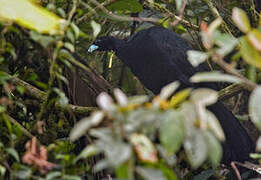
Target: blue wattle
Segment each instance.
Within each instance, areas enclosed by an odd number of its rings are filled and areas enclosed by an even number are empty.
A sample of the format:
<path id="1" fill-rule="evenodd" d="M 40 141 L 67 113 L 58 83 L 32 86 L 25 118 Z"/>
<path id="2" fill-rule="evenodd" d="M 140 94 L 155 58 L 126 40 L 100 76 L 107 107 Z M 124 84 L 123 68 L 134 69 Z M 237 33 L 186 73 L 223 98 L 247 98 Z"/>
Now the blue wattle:
<path id="1" fill-rule="evenodd" d="M 99 48 L 98 46 L 93 44 L 93 45 L 90 46 L 88 50 L 89 53 L 90 51 L 90 53 L 94 51 Z"/>

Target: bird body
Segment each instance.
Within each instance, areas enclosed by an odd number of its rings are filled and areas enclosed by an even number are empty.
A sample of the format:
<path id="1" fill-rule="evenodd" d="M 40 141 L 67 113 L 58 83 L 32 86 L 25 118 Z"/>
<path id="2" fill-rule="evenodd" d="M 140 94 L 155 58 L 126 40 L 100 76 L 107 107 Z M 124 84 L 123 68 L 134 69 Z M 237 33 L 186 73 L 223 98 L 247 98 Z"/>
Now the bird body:
<path id="1" fill-rule="evenodd" d="M 179 81 L 181 85 L 179 89 L 190 87 L 195 88 L 209 88 L 216 89 L 216 85 L 213 83 L 206 83 L 194 84 L 189 81 L 190 77 L 194 75 L 196 72 L 205 71 L 208 69 L 207 65 L 203 64 L 197 67 L 198 68 L 193 67 L 187 59 L 187 51 L 192 49 L 191 48 L 188 43 L 176 33 L 162 27 L 153 27 L 138 32 L 125 41 L 111 37 L 101 37 L 97 39 L 91 47 L 94 47 L 102 51 L 115 51 L 116 55 L 124 62 L 146 87 L 156 94 L 160 92 L 161 88 L 174 81 Z M 224 131 L 226 137 L 226 141 L 223 146 L 223 163 L 229 163 L 232 161 L 244 161 L 249 159 L 249 153 L 253 151 L 254 146 L 245 129 L 241 125 L 240 123 L 234 116 L 221 102 L 218 102 L 208 108 L 217 116 Z M 89 51 L 93 51 L 93 48 L 90 48 Z"/>

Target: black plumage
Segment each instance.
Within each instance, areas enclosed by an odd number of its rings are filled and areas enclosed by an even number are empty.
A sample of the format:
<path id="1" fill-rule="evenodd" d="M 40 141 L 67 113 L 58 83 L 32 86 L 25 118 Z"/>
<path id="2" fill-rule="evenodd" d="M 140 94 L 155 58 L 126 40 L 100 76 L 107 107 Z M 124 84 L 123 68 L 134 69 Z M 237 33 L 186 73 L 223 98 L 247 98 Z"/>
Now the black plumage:
<path id="1" fill-rule="evenodd" d="M 162 87 L 173 81 L 179 81 L 181 84 L 180 90 L 187 87 L 199 88 L 200 87 L 206 87 L 216 89 L 215 83 L 208 83 L 194 84 L 189 81 L 191 76 L 200 71 L 205 71 L 208 69 L 206 64 L 203 64 L 195 68 L 187 61 L 187 51 L 191 49 L 185 40 L 177 34 L 169 30 L 162 27 L 154 27 L 140 31 L 132 36 L 127 40 L 122 40 L 112 37 L 99 37 L 89 49 L 90 52 L 94 50 L 107 51 L 113 50 L 119 58 L 123 61 L 140 80 L 143 84 L 155 94 L 159 93 Z M 223 146 L 223 162 L 228 163 L 232 161 L 244 161 L 249 159 L 249 153 L 254 151 L 254 146 L 246 131 L 235 117 L 221 102 L 218 102 L 208 108 L 217 116 L 224 131 L 226 137 L 226 141 Z"/>

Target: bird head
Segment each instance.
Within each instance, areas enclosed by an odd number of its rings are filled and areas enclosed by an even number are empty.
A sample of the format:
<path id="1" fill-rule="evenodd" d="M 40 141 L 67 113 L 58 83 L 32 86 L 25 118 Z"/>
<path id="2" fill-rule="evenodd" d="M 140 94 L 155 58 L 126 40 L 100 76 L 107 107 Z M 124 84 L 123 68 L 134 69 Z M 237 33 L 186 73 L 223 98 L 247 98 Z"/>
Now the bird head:
<path id="1" fill-rule="evenodd" d="M 114 44 L 115 38 L 108 36 L 102 36 L 104 37 L 100 37 L 95 40 L 93 44 L 89 47 L 88 52 L 92 52 L 96 50 L 99 51 L 108 51 L 115 50 L 115 46 Z"/>

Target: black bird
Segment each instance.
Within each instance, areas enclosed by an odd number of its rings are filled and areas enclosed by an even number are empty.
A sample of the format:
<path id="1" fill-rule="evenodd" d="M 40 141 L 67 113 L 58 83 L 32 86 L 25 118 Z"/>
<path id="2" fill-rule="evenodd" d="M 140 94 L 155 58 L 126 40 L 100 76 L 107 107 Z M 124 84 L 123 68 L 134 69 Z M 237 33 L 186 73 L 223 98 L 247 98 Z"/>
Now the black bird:
<path id="1" fill-rule="evenodd" d="M 102 51 L 114 51 L 119 59 L 123 61 L 148 89 L 150 89 L 153 93 L 158 94 L 162 87 L 173 81 L 179 81 L 181 85 L 180 89 L 190 87 L 197 88 L 204 87 L 216 89 L 215 83 L 208 83 L 194 84 L 189 81 L 191 76 L 200 71 L 205 71 L 208 69 L 206 64 L 204 64 L 195 68 L 191 65 L 187 59 L 187 51 L 191 49 L 185 40 L 176 33 L 162 27 L 156 27 L 158 26 L 143 30 L 131 36 L 127 41 L 111 37 L 99 37 L 90 47 L 88 51 L 91 52 L 95 50 Z M 226 141 L 223 145 L 223 156 L 222 160 L 225 164 L 229 164 L 232 161 L 240 161 L 242 162 L 249 159 L 249 153 L 254 152 L 254 145 L 251 140 L 246 131 L 235 117 L 221 102 L 218 102 L 213 105 L 208 107 L 217 117 L 224 131 L 226 137 Z"/>

